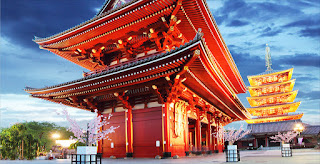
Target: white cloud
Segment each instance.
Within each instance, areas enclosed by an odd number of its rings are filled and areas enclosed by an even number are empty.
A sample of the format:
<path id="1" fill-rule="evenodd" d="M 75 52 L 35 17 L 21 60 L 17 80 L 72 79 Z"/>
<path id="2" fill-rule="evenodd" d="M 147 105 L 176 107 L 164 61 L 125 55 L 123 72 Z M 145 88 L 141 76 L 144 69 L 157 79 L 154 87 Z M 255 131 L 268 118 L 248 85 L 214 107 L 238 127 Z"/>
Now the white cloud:
<path id="1" fill-rule="evenodd" d="M 18 122 L 31 121 L 37 121 L 42 122 L 46 121 L 55 123 L 59 125 L 67 126 L 66 122 L 63 117 L 59 116 L 56 112 L 66 107 L 71 117 L 78 121 L 83 122 L 87 121 L 93 118 L 94 114 L 90 112 L 79 109 L 68 107 L 43 100 L 29 97 L 28 95 L 16 94 L 0 94 L 0 101 L 1 123 L 0 127 L 7 127 L 14 123 Z"/>

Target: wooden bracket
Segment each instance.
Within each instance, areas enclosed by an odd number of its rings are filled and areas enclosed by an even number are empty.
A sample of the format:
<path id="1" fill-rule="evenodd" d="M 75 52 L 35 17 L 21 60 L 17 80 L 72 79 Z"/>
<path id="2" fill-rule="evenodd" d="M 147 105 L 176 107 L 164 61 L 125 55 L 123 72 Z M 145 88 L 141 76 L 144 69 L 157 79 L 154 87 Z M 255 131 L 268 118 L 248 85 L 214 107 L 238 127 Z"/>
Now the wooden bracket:
<path id="1" fill-rule="evenodd" d="M 128 109 L 132 109 L 133 108 L 131 104 L 130 104 L 128 100 L 130 98 L 127 96 L 125 96 L 126 91 L 124 92 L 123 92 L 120 94 L 116 92 L 114 94 L 115 98 L 116 97 L 123 103 L 124 107 L 124 108 Z"/>

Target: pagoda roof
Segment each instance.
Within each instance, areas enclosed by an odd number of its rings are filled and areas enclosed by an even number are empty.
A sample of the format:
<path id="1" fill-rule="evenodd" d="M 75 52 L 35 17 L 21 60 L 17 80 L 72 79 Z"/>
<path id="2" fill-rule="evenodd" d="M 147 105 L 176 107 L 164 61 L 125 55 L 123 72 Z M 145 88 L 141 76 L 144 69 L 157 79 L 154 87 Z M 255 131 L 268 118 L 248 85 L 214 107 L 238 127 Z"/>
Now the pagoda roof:
<path id="1" fill-rule="evenodd" d="M 255 79 L 267 77 L 273 76 L 285 73 L 288 73 L 288 78 L 284 81 L 286 81 L 290 80 L 292 76 L 293 68 L 292 68 L 290 69 L 289 69 L 281 71 L 276 72 L 272 72 L 265 74 L 254 75 L 248 76 L 247 77 L 251 86 L 255 86 L 270 85 L 270 83 L 260 85 L 252 79 Z M 278 79 L 277 81 L 273 82 L 274 83 L 279 83 Z M 282 82 L 281 80 L 280 82 Z"/>
<path id="2" fill-rule="evenodd" d="M 283 82 L 269 84 L 257 86 L 248 86 L 248 90 L 250 90 L 260 88 L 264 88 L 276 86 L 283 84 L 289 83 L 293 83 L 294 84 L 296 79 L 291 79 L 291 80 Z M 292 86 L 293 88 L 293 85 Z"/>
<path id="3" fill-rule="evenodd" d="M 299 119 L 297 120 L 291 120 L 275 122 L 260 123 L 252 124 L 248 124 L 247 129 L 251 129 L 250 135 L 265 134 L 277 134 L 278 132 L 283 133 L 281 132 L 293 131 L 293 130 L 297 123 L 301 123 L 301 120 Z"/>
<path id="4" fill-rule="evenodd" d="M 108 5 L 112 1 L 107 1 L 103 6 L 99 13 L 93 18 L 77 26 L 55 35 L 45 38 L 37 38 L 33 40 L 40 45 L 40 48 L 46 49 L 91 71 L 103 68 L 103 67 L 89 61 L 79 61 L 76 57 L 72 57 L 77 49 L 91 49 L 102 42 L 110 41 L 119 39 L 129 36 L 130 30 L 137 29 L 137 30 L 159 21 L 162 17 L 170 15 L 174 11 L 178 1 L 176 0 L 133 0 L 115 9 L 108 10 Z M 182 4 L 180 9 L 178 9 L 175 15 L 181 20 L 181 23 L 177 25 L 178 30 L 182 33 L 185 40 L 192 40 L 195 34 L 201 29 L 208 44 L 208 49 L 212 52 L 214 52 L 215 61 L 219 70 L 224 77 L 231 88 L 236 94 L 245 92 L 246 88 L 235 63 L 221 35 L 205 1 L 201 0 L 182 0 Z"/>
<path id="5" fill-rule="evenodd" d="M 303 113 L 299 114 L 285 115 L 279 115 L 271 117 L 265 117 L 253 119 L 247 120 L 245 121 L 249 124 L 266 123 L 269 122 L 276 122 L 290 120 L 296 120 L 301 119 L 301 118 L 303 115 Z"/>
<path id="6" fill-rule="evenodd" d="M 294 101 L 298 92 L 298 90 L 296 90 L 294 91 L 282 93 L 272 94 L 262 96 L 254 97 L 247 97 L 247 99 L 249 103 L 252 107 L 260 106 L 261 105 L 255 103 L 258 101 L 265 100 L 267 101 L 268 98 L 274 98 L 282 96 L 288 96 L 288 101 L 284 102 L 286 103 L 290 103 Z M 270 105 L 272 105 L 271 103 Z"/>
<path id="7" fill-rule="evenodd" d="M 49 86 L 42 88 L 36 88 L 26 87 L 25 91 L 29 93 L 34 94 L 36 93 L 59 88 L 68 86 L 76 84 L 80 82 L 84 82 L 104 76 L 120 73 L 124 71 L 144 65 L 148 63 L 154 62 L 154 60 L 169 57 L 169 55 L 175 55 L 177 51 L 186 50 L 190 45 L 191 47 L 195 44 L 200 41 L 201 38 L 202 37 L 198 36 L 194 38 L 194 39 L 178 48 L 175 49 L 171 51 L 148 56 L 144 58 L 139 58 L 133 61 L 126 62 L 121 65 L 116 65 L 108 69 L 96 74 L 92 74 L 82 78 L 68 82 L 63 83 L 51 86 Z"/>
<path id="8" fill-rule="evenodd" d="M 291 112 L 295 112 L 299 106 L 301 102 L 299 100 L 299 102 L 280 104 L 271 105 L 267 105 L 262 107 L 259 107 L 247 108 L 248 112 L 255 116 L 263 116 L 264 113 L 268 113 L 266 115 L 272 110 L 276 110 L 273 112 L 285 112 L 281 114 L 283 114 Z M 289 109 L 285 109 L 285 111 L 277 111 L 278 109 L 282 109 L 287 107 L 288 108 L 289 106 Z"/>
<path id="9" fill-rule="evenodd" d="M 287 72 L 292 72 L 293 70 L 293 68 L 289 68 L 291 69 L 282 70 L 278 70 L 266 71 L 262 73 L 255 75 L 251 75 L 247 76 L 248 78 L 251 77 L 249 78 L 260 77 L 265 77 L 267 76 L 279 74 Z"/>
<path id="10" fill-rule="evenodd" d="M 110 95 L 106 97 L 115 98 L 112 93 L 129 90 L 135 88 L 144 88 L 154 84 L 158 84 L 165 79 L 164 77 L 179 75 L 186 79 L 183 83 L 190 91 L 198 95 L 204 100 L 214 106 L 225 114 L 237 120 L 245 119 L 249 118 L 249 114 L 241 103 L 228 84 L 226 80 L 219 70 L 214 59 L 202 37 L 200 32 L 192 41 L 169 52 L 151 55 L 147 57 L 126 63 L 100 73 L 87 76 L 87 77 L 53 86 L 39 89 L 26 88 L 25 90 L 34 97 L 45 99 L 51 101 L 84 109 L 84 107 L 78 104 L 70 104 L 69 99 L 75 96 L 80 97 L 87 97 L 96 98 L 103 95 Z"/>

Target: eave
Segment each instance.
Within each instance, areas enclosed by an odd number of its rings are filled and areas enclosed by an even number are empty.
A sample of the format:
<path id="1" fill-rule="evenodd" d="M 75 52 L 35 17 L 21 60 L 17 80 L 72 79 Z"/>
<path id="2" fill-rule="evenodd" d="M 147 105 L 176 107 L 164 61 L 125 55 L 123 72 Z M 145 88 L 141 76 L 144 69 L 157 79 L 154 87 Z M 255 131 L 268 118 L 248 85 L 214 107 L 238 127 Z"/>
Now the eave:
<path id="1" fill-rule="evenodd" d="M 285 80 L 288 81 L 291 79 L 293 71 L 293 68 L 290 69 L 277 72 L 268 73 L 259 75 L 256 75 L 248 76 L 248 79 L 251 86 L 263 86 L 258 84 L 259 83 L 254 82 L 254 79 L 258 78 L 262 78 L 267 77 L 274 76 L 279 74 L 288 73 L 288 78 Z M 263 84 L 266 85 L 270 85 L 268 84 Z"/>
<path id="2" fill-rule="evenodd" d="M 284 113 L 277 113 L 280 114 L 285 114 L 291 112 L 295 112 L 299 106 L 301 102 L 300 101 L 298 102 L 292 103 L 280 104 L 270 105 L 262 107 L 248 108 L 247 109 L 251 115 L 256 116 L 268 116 L 270 111 L 273 110 L 276 112 L 282 112 Z M 284 111 L 283 110 L 283 108 L 289 108 Z M 273 115 L 275 114 L 271 114 L 269 115 Z"/>
<path id="3" fill-rule="evenodd" d="M 291 115 L 287 115 L 274 117 L 261 118 L 255 119 L 246 120 L 247 123 L 250 124 L 262 123 L 271 122 L 285 121 L 288 120 L 296 120 L 301 119 L 301 118 L 303 115 L 303 113 L 299 114 Z"/>
<path id="4" fill-rule="evenodd" d="M 126 29 L 144 27 L 159 20 L 160 17 L 170 15 L 174 8 L 176 0 L 156 1 L 141 1 L 135 1 L 125 6 L 107 14 L 102 14 L 83 24 L 60 34 L 44 39 L 36 39 L 35 41 L 42 47 L 72 62 L 90 70 L 94 70 L 100 67 L 88 61 L 80 62 L 70 56 L 74 53 L 74 50 L 80 47 L 85 49 L 90 48 L 99 43 L 99 40 L 107 40 L 111 38 L 116 39 L 127 33 Z M 201 0 L 182 0 L 182 8 L 175 14 L 183 21 L 177 26 L 179 29 L 188 40 L 191 40 L 200 27 L 205 35 L 206 42 L 210 43 L 208 47 L 214 54 L 218 70 L 225 78 L 228 84 L 235 94 L 243 93 L 247 90 L 234 61 L 228 49 L 223 40 L 215 22 L 209 10 L 205 1 Z M 135 13 L 137 15 L 144 15 L 136 19 Z M 143 8 L 149 8 L 147 10 Z"/>
<path id="5" fill-rule="evenodd" d="M 274 94 L 262 96 L 256 97 L 247 97 L 247 99 L 249 103 L 252 107 L 262 106 L 263 105 L 259 104 L 259 101 L 265 100 L 266 101 L 265 105 L 272 105 L 276 103 L 290 103 L 294 101 L 298 92 L 298 90 L 294 91 L 288 92 L 278 94 Z M 279 102 L 276 100 L 273 100 L 281 97 L 285 97 L 287 98 L 283 101 Z M 273 99 L 272 103 L 268 103 L 269 99 Z"/>
<path id="6" fill-rule="evenodd" d="M 274 88 L 274 87 L 283 85 L 284 87 L 287 83 L 288 84 L 290 85 L 288 89 L 286 90 L 285 91 L 285 92 L 289 92 L 292 91 L 295 83 L 295 79 L 293 79 L 285 82 L 275 83 L 267 85 L 257 86 L 249 86 L 248 89 L 249 92 L 252 97 L 260 96 L 259 94 L 254 91 L 254 90 L 259 89 L 263 89 Z M 268 93 L 264 94 L 260 94 L 263 95 L 267 95 Z M 281 91 L 277 92 L 275 93 L 281 93 Z"/>

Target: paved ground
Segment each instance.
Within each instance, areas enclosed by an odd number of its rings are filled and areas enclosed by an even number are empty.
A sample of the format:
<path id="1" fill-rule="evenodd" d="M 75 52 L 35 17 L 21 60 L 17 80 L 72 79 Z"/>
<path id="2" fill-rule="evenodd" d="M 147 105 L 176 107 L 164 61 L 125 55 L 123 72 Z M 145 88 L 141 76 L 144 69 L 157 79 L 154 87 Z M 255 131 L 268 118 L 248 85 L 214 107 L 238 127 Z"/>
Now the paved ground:
<path id="1" fill-rule="evenodd" d="M 240 152 L 241 156 L 241 161 L 238 163 L 245 164 L 261 164 L 259 163 L 268 164 L 320 164 L 320 150 L 308 149 L 299 149 L 297 150 L 293 150 L 293 157 L 281 157 L 280 150 L 260 150 L 242 151 Z M 198 164 L 215 163 L 219 164 L 221 163 L 225 163 L 225 154 L 217 154 L 200 156 L 184 157 L 177 159 L 140 159 L 142 158 L 136 159 L 103 159 L 102 163 L 111 164 L 119 164 L 117 163 L 123 164 L 127 163 L 134 164 L 142 164 L 140 163 L 149 164 L 168 164 L 179 163 L 177 164 L 194 163 Z M 24 160 L 21 161 L 17 160 L 13 161 L 7 160 L 0 160 L 0 164 L 71 164 L 70 159 L 59 159 L 57 160 L 50 160 L 52 161 L 44 160 L 34 160 L 30 161 Z"/>

